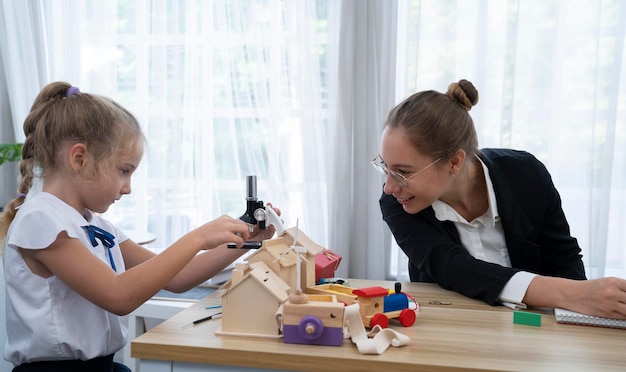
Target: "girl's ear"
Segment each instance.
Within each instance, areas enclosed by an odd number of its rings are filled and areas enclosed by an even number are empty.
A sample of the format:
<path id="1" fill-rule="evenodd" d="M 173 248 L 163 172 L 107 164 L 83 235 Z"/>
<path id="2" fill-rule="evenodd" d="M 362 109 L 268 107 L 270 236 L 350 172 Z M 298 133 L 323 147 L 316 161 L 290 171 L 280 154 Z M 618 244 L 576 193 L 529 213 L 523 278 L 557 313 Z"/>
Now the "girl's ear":
<path id="1" fill-rule="evenodd" d="M 82 143 L 76 143 L 70 147 L 68 157 L 69 155 L 70 167 L 74 173 L 79 173 L 86 168 L 87 164 L 87 153 L 86 146 Z"/>
<path id="2" fill-rule="evenodd" d="M 451 157 L 450 162 L 451 167 L 450 172 L 452 174 L 458 174 L 466 158 L 466 153 L 464 150 L 460 149 L 458 150 L 457 150 L 455 154 Z"/>

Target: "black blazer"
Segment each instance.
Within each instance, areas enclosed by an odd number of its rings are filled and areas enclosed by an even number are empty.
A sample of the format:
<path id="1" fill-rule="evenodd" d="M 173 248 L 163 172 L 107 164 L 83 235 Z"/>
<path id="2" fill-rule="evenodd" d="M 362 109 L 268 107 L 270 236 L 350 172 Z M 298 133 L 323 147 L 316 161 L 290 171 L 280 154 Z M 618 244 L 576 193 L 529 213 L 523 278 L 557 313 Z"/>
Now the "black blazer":
<path id="1" fill-rule="evenodd" d="M 473 258 L 461 244 L 458 233 L 453 223 L 449 221 L 442 222 L 436 219 L 433 208 L 429 207 L 415 214 L 408 214 L 392 195 L 383 194 L 379 201 L 383 217 L 401 248 L 409 258 L 409 270 L 411 281 L 435 282 L 444 288 L 453 290 L 470 297 L 482 300 L 491 305 L 498 304 L 497 298 L 506 283 L 517 271 L 526 271 L 542 275 L 586 280 L 579 244 L 570 234 L 569 226 L 561 206 L 561 199 L 545 166 L 532 155 L 526 152 L 507 149 L 482 149 L 478 155 L 486 165 L 493 185 L 512 268 L 505 267 Z"/>

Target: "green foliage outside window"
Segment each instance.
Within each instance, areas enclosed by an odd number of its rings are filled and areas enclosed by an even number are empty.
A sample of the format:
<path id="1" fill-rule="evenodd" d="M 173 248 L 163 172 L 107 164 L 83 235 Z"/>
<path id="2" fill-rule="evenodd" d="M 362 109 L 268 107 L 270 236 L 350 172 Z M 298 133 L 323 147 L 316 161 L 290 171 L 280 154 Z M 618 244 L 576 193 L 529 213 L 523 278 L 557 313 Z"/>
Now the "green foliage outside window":
<path id="1" fill-rule="evenodd" d="M 0 166 L 6 162 L 15 162 L 21 160 L 22 150 L 23 143 L 16 143 L 12 144 L 0 144 Z"/>

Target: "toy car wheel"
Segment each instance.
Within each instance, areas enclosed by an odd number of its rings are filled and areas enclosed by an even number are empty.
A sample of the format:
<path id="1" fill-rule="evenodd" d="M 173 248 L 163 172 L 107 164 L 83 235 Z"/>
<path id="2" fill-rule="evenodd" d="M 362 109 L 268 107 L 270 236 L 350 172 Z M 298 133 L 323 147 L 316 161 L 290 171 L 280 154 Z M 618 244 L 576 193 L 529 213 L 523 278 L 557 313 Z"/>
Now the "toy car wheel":
<path id="1" fill-rule="evenodd" d="M 407 327 L 411 326 L 415 323 L 416 317 L 415 311 L 414 311 L 410 309 L 403 309 L 400 314 L 399 319 L 400 323 L 405 327 Z"/>
<path id="2" fill-rule="evenodd" d="M 318 317 L 312 316 L 304 316 L 300 321 L 298 328 L 299 333 L 302 338 L 309 341 L 313 341 L 319 338 L 322 334 L 324 328 L 322 322 Z"/>
<path id="3" fill-rule="evenodd" d="M 370 322 L 370 327 L 375 327 L 373 326 L 378 325 L 382 328 L 387 328 L 389 324 L 389 319 L 384 314 L 378 313 L 373 316 Z"/>

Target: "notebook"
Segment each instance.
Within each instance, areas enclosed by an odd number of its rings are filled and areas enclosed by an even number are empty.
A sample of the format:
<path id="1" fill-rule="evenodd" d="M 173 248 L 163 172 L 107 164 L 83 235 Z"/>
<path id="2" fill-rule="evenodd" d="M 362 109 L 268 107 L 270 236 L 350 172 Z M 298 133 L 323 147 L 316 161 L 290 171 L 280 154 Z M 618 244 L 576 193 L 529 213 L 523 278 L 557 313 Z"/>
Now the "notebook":
<path id="1" fill-rule="evenodd" d="M 626 320 L 612 319 L 588 315 L 567 310 L 559 308 L 555 308 L 554 312 L 557 323 L 571 324 L 595 326 L 613 328 L 619 328 L 626 329 Z"/>

